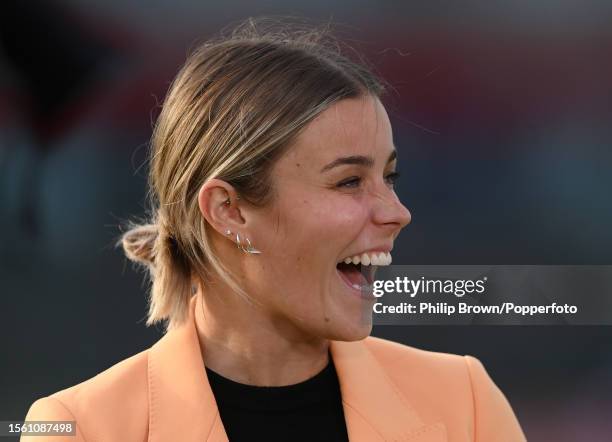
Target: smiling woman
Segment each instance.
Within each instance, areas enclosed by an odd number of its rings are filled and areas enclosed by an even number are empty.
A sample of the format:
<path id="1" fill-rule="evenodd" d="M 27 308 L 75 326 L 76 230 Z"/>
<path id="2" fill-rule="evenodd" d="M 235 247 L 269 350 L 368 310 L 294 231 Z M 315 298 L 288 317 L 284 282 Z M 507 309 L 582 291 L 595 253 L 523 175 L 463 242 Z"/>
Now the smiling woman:
<path id="1" fill-rule="evenodd" d="M 366 68 L 344 56 L 328 33 L 299 26 L 249 20 L 230 34 L 201 46 L 189 58 L 170 87 L 153 134 L 150 168 L 151 213 L 148 224 L 131 224 L 120 240 L 128 257 L 149 269 L 152 283 L 147 325 L 165 321 L 168 332 L 154 346 L 113 366 L 94 378 L 34 402 L 26 420 L 76 420 L 76 436 L 62 440 L 99 441 L 244 441 L 328 440 L 375 441 L 521 441 L 525 438 L 508 402 L 476 358 L 423 351 L 372 337 L 373 278 L 377 267 L 390 264 L 394 240 L 412 217 L 394 191 L 397 155 L 389 119 L 381 100 L 385 88 Z"/>

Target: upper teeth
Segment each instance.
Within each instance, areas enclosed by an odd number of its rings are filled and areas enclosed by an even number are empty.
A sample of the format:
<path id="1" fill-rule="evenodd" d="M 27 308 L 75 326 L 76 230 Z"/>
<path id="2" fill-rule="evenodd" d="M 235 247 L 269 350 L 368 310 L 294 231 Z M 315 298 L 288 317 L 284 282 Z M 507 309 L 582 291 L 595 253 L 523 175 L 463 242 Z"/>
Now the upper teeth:
<path id="1" fill-rule="evenodd" d="M 343 262 L 347 264 L 359 264 L 367 266 L 372 265 L 383 266 L 390 265 L 392 260 L 390 252 L 371 252 L 369 253 L 364 253 L 350 257 L 345 258 Z"/>

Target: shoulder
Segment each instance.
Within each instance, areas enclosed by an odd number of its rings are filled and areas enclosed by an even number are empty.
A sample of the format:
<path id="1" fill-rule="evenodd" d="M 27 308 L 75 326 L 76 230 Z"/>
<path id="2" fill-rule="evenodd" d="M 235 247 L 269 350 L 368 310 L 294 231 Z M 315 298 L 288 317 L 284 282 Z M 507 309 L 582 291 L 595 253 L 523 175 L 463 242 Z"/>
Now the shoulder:
<path id="1" fill-rule="evenodd" d="M 460 355 L 423 350 L 375 337 L 368 337 L 364 341 L 367 348 L 402 395 L 409 400 L 418 402 L 420 410 L 423 414 L 432 418 L 441 418 L 451 427 L 455 425 L 460 427 L 463 422 L 473 422 L 471 430 L 474 440 L 488 440 L 521 441 L 525 440 L 522 430 L 508 400 L 492 379 L 479 359 L 469 355 Z M 499 434 L 505 434 L 504 439 L 499 439 Z"/>
<path id="2" fill-rule="evenodd" d="M 469 404 L 472 400 L 472 382 L 469 367 L 482 366 L 479 362 L 475 363 L 476 359 L 472 357 L 424 350 L 383 339 L 374 337 L 369 337 L 364 340 L 365 345 L 391 381 L 404 396 L 414 398 L 419 398 L 419 402 L 425 409 L 430 408 L 437 411 L 451 407 L 457 404 Z"/>
<path id="3" fill-rule="evenodd" d="M 465 371 L 466 367 L 466 358 L 474 358 L 470 356 L 462 356 L 454 354 L 430 351 L 417 348 L 380 338 L 370 336 L 364 340 L 366 346 L 376 359 L 388 371 L 401 370 L 404 375 L 407 368 L 419 371 L 426 370 L 437 375 L 443 375 L 446 373 L 453 373 L 457 376 L 457 371 Z M 409 367 L 405 366 L 407 362 L 410 363 Z"/>
<path id="4" fill-rule="evenodd" d="M 96 440 L 99 433 L 107 435 L 114 427 L 118 431 L 113 440 L 130 440 L 132 435 L 145 435 L 147 430 L 148 412 L 148 349 L 118 363 L 91 378 L 80 383 L 37 400 L 31 405 L 25 420 L 75 420 L 77 427 L 77 440 Z"/>
<path id="5" fill-rule="evenodd" d="M 481 383 L 488 375 L 482 363 L 475 357 L 468 355 L 461 355 L 424 350 L 376 337 L 368 337 L 364 341 L 368 349 L 391 377 L 417 377 L 421 380 L 431 380 L 437 382 L 445 382 L 460 383 L 472 388 L 474 383 Z"/>

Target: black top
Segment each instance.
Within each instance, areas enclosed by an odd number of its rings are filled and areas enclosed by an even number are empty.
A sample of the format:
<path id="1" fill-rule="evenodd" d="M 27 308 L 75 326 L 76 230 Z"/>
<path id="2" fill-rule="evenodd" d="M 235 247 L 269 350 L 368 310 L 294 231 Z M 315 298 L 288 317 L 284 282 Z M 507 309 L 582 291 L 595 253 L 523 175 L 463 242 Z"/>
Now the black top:
<path id="1" fill-rule="evenodd" d="M 331 441 L 348 441 L 348 437 L 344 417 L 338 380 L 334 365 L 330 356 L 327 367 L 310 379 L 293 385 L 276 387 L 264 387 L 241 384 L 224 377 L 206 367 L 206 373 L 218 406 L 221 418 L 230 442 L 255 441 L 314 441 L 318 442 Z"/>

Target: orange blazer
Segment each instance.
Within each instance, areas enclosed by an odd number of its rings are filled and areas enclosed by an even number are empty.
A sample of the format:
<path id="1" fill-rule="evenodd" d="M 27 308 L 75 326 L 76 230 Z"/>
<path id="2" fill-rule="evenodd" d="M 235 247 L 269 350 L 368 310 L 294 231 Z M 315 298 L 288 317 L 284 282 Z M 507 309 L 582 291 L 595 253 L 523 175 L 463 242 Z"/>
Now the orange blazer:
<path id="1" fill-rule="evenodd" d="M 374 337 L 355 342 L 331 341 L 330 352 L 338 375 L 347 430 L 350 442 L 399 441 L 422 442 L 467 441 L 492 442 L 518 442 L 526 439 L 508 401 L 488 375 L 480 361 L 473 357 L 425 351 Z M 150 348 L 120 362 L 94 377 L 76 385 L 35 401 L 27 413 L 26 420 L 75 420 L 77 425 L 76 436 L 22 436 L 22 441 L 150 442 L 172 441 L 189 442 L 221 442 L 228 441 L 207 377 L 197 334 L 194 313 L 196 296 L 191 299 L 189 319 L 183 326 L 167 333 Z"/>

